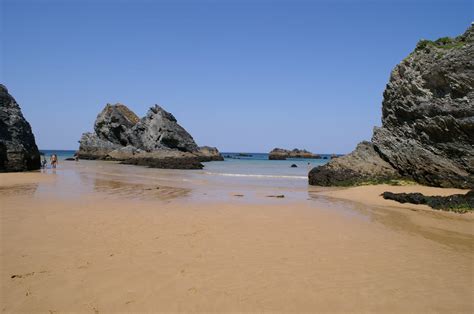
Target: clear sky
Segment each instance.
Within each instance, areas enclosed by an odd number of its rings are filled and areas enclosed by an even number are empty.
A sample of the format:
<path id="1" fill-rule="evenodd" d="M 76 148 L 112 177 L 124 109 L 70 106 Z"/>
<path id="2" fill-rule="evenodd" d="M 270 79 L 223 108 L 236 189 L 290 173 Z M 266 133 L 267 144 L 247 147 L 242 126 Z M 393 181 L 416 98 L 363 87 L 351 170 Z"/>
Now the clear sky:
<path id="1" fill-rule="evenodd" d="M 348 153 L 361 140 L 370 139 L 373 126 L 380 125 L 382 94 L 392 68 L 413 50 L 418 40 L 458 35 L 465 31 L 473 19 L 473 0 L 337 1 L 202 0 L 148 1 L 75 0 L 51 1 L 0 0 L 1 28 L 0 80 L 16 99 L 33 128 L 38 145 L 41 149 L 76 149 L 81 133 L 92 130 L 95 117 L 107 103 L 123 102 L 141 117 L 156 102 L 175 115 L 181 125 L 191 133 L 198 144 L 216 146 L 222 151 L 266 152 L 274 147 L 303 148 L 322 153 Z"/>

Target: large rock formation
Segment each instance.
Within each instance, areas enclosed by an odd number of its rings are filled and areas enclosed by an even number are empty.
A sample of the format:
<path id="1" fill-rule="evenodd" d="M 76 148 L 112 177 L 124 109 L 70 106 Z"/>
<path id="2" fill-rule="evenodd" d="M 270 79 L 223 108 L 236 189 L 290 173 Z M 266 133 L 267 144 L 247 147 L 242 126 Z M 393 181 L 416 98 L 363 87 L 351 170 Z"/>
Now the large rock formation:
<path id="1" fill-rule="evenodd" d="M 40 155 L 30 125 L 23 116 L 20 108 L 13 97 L 8 92 L 5 86 L 0 84 L 0 172 L 11 172 L 31 170 L 35 170 L 40 168 Z"/>
<path id="2" fill-rule="evenodd" d="M 103 111 L 98 115 L 94 125 L 94 133 L 84 133 L 80 141 L 79 157 L 83 159 L 96 159 L 117 160 L 126 163 L 162 168 L 199 169 L 203 167 L 200 161 L 223 160 L 217 149 L 208 147 L 199 148 L 190 134 L 178 124 L 175 117 L 158 105 L 153 106 L 141 120 L 129 109 L 125 105 L 119 104 L 113 105 L 107 104 Z"/>
<path id="3" fill-rule="evenodd" d="M 274 148 L 269 154 L 269 160 L 285 160 L 288 158 L 300 158 L 319 159 L 322 157 L 318 154 L 314 154 L 306 150 L 302 149 L 298 149 L 288 150 L 280 148 Z"/>
<path id="4" fill-rule="evenodd" d="M 313 169 L 309 174 L 309 183 L 316 185 L 344 185 L 351 181 L 357 183 L 365 180 L 403 176 L 427 185 L 445 187 L 474 188 L 474 27 L 472 26 L 464 34 L 455 38 L 442 38 L 436 41 L 420 41 L 414 51 L 398 65 L 394 68 L 384 94 L 382 109 L 382 127 L 374 129 L 372 141 L 374 153 L 362 159 L 356 158 L 367 145 L 359 145 L 356 151 L 345 157 L 336 159 L 323 166 Z M 381 159 L 387 162 L 384 167 L 379 167 Z M 369 171 L 366 166 L 371 164 L 375 165 Z M 357 170 L 361 168 L 366 168 L 362 173 Z"/>

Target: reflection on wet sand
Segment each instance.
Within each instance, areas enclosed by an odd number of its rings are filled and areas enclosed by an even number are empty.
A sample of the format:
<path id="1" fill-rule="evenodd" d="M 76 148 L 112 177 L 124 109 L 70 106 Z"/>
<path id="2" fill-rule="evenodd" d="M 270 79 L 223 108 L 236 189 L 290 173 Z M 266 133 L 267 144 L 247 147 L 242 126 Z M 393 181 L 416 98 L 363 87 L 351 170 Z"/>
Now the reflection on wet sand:
<path id="1" fill-rule="evenodd" d="M 380 223 L 393 230 L 407 233 L 417 235 L 459 251 L 470 252 L 474 249 L 474 235 L 463 232 L 441 228 L 432 222 L 438 221 L 446 223 L 446 220 L 456 223 L 467 224 L 461 217 L 447 217 L 444 213 L 434 212 L 421 212 L 415 213 L 419 210 L 413 209 L 403 209 L 386 206 L 376 206 L 343 199 L 339 199 L 319 194 L 314 190 L 308 192 L 310 199 L 319 202 L 326 202 L 326 207 L 330 207 L 348 212 L 353 215 L 357 213 L 373 221 Z M 417 215 L 418 220 L 412 219 L 413 215 Z"/>
<path id="2" fill-rule="evenodd" d="M 9 186 L 0 186 L 0 197 L 3 196 L 33 196 L 37 190 L 38 188 L 38 183 L 29 183 L 25 184 L 21 184 Z"/>
<path id="3" fill-rule="evenodd" d="M 115 180 L 96 178 L 94 180 L 94 191 L 101 193 L 105 193 L 120 197 L 124 197 L 130 199 L 146 199 L 150 200 L 157 199 L 166 201 L 178 198 L 182 198 L 188 196 L 190 193 L 190 189 L 173 187 L 160 185 L 151 185 L 131 183 Z"/>

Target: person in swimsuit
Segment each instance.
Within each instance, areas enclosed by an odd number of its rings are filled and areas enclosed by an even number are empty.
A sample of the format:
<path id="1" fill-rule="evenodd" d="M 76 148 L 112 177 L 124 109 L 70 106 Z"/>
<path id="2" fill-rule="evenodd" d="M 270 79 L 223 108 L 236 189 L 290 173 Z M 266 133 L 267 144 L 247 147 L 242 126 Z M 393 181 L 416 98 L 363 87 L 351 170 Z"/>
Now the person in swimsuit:
<path id="1" fill-rule="evenodd" d="M 58 161 L 57 159 L 57 155 L 56 154 L 52 154 L 50 160 L 52 168 L 55 169 L 57 165 Z"/>

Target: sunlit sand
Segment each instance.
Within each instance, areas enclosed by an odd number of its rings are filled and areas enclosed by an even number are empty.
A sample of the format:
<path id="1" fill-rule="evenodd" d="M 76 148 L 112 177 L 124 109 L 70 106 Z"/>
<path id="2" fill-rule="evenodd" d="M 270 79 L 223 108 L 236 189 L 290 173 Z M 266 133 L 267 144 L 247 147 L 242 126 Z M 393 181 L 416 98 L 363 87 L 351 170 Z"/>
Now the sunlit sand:
<path id="1" fill-rule="evenodd" d="M 373 186 L 345 189 L 323 189 L 281 180 L 272 187 L 257 179 L 204 176 L 193 172 L 149 169 L 104 162 L 62 162 L 54 174 L 50 169 L 44 173 L 0 174 L 1 242 L 1 309 L 5 312 L 37 312 L 192 311 L 276 311 L 293 312 L 316 311 L 473 312 L 473 216 L 434 211 L 419 205 L 404 205 L 382 199 L 379 194 L 386 190 L 436 193 L 467 192 L 462 190 L 442 190 L 417 186 L 399 187 Z M 266 197 L 279 194 L 285 198 Z"/>

